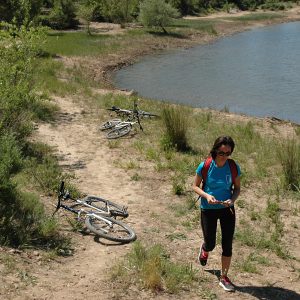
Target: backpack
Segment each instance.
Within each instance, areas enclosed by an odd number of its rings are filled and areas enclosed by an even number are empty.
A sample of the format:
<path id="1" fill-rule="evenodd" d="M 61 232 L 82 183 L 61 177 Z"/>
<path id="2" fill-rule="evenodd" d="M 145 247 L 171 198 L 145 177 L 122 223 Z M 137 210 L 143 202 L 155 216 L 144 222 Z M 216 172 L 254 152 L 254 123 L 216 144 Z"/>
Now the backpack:
<path id="1" fill-rule="evenodd" d="M 212 162 L 213 158 L 210 156 L 205 160 L 204 165 L 201 172 L 202 178 L 202 189 L 204 189 L 205 184 L 207 177 L 208 171 Z M 232 185 L 234 185 L 236 177 L 238 176 L 238 171 L 237 166 L 234 160 L 232 159 L 228 159 L 228 161 L 231 172 Z"/>

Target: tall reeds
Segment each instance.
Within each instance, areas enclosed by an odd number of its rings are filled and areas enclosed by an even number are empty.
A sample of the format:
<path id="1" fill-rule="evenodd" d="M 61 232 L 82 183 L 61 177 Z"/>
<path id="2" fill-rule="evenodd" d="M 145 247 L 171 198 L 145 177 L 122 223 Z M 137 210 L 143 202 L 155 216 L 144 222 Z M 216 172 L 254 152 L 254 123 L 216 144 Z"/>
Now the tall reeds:
<path id="1" fill-rule="evenodd" d="M 189 149 L 187 138 L 188 124 L 188 109 L 182 107 L 172 106 L 165 106 L 162 111 L 162 118 L 165 129 L 165 144 L 175 148 L 178 151 L 185 151 Z"/>
<path id="2" fill-rule="evenodd" d="M 280 161 L 283 168 L 284 180 L 285 187 L 294 191 L 300 191 L 300 143 L 295 138 L 286 141 L 278 151 L 278 156 Z"/>

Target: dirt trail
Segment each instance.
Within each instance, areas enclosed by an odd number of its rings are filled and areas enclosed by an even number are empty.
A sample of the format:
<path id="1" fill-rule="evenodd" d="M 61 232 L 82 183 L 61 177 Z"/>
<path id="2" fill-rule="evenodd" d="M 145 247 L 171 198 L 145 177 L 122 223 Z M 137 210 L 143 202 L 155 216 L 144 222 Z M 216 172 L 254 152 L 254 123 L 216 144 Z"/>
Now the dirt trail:
<path id="1" fill-rule="evenodd" d="M 62 108 L 58 121 L 54 125 L 48 124 L 40 124 L 35 138 L 55 147 L 61 163 L 66 170 L 73 170 L 76 176 L 76 182 L 79 189 L 85 193 L 99 195 L 129 206 L 130 215 L 127 223 L 133 227 L 141 240 L 160 242 L 166 239 L 167 234 L 183 230 L 176 225 L 172 227 L 168 222 L 159 223 L 160 231 L 155 233 L 150 230 L 157 226 L 157 219 L 153 219 L 154 214 L 168 218 L 171 203 L 178 204 L 181 200 L 171 195 L 168 183 L 162 181 L 158 174 L 149 174 L 149 183 L 142 187 L 140 182 L 130 180 L 130 176 L 127 171 L 116 166 L 114 161 L 123 155 L 120 147 L 112 149 L 108 148 L 108 143 L 103 134 L 97 130 L 98 124 L 96 114 L 68 98 L 58 98 L 54 101 Z M 8 299 L 26 300 L 79 299 L 85 298 L 106 300 L 111 299 L 199 299 L 199 292 L 190 292 L 178 295 L 166 294 L 154 294 L 150 292 L 132 287 L 126 292 L 111 288 L 107 281 L 110 269 L 115 263 L 117 259 L 124 256 L 131 249 L 131 245 L 114 245 L 104 240 L 98 240 L 92 235 L 82 235 L 76 232 L 72 240 L 76 242 L 74 256 L 61 259 L 57 262 L 52 262 L 32 271 L 34 276 L 38 279 L 35 285 Z M 201 275 L 209 281 L 213 292 L 221 299 L 257 299 L 256 295 L 262 295 L 261 276 L 255 278 L 252 274 L 240 273 L 236 278 L 235 282 L 242 290 L 228 296 L 223 290 L 218 288 L 217 278 L 207 270 L 200 269 Z M 195 262 L 195 254 L 201 238 L 199 233 L 193 232 L 185 232 L 188 239 L 169 241 L 166 248 L 176 260 L 180 261 L 184 258 L 198 268 Z M 274 266 L 272 280 L 281 287 L 282 283 L 290 292 L 294 290 L 295 278 L 296 274 L 286 265 L 278 275 Z M 219 270 L 219 255 L 221 250 L 217 248 L 210 256 L 210 270 Z M 59 216 L 63 221 L 65 214 L 61 212 Z M 245 197 L 256 197 L 248 193 Z M 274 263 L 278 258 L 274 256 Z M 140 212 L 144 212 L 142 218 Z"/>
<path id="2" fill-rule="evenodd" d="M 151 186 L 144 188 L 139 182 L 133 181 L 125 170 L 115 166 L 115 161 L 122 156 L 121 149 L 112 149 L 108 148 L 108 142 L 103 133 L 98 130 L 99 120 L 94 113 L 68 98 L 61 98 L 57 97 L 53 99 L 61 109 L 58 120 L 54 124 L 44 123 L 40 124 L 34 138 L 49 145 L 54 147 L 64 169 L 73 171 L 76 177 L 76 185 L 82 192 L 100 196 L 128 206 L 130 215 L 126 223 L 133 227 L 139 237 L 144 235 L 143 230 L 148 227 L 152 212 L 155 212 L 158 203 L 161 203 L 161 199 L 150 195 L 153 190 Z M 73 238 L 76 244 L 74 256 L 62 260 L 58 263 L 51 263 L 46 269 L 42 267 L 39 271 L 32 273 L 38 280 L 35 286 L 27 290 L 18 297 L 14 295 L 12 299 L 81 299 L 85 297 L 104 300 L 114 298 L 113 293 L 105 284 L 110 267 L 114 264 L 116 259 L 122 257 L 131 249 L 131 245 L 116 245 L 102 239 L 98 240 L 92 235 L 82 235 L 76 232 Z M 67 214 L 59 211 L 59 217 L 63 220 Z M 149 299 L 149 293 L 145 293 L 145 299 Z M 162 199 L 166 192 L 160 191 Z M 151 211 L 145 203 L 154 208 Z M 141 211 L 146 215 L 141 218 Z M 140 294 L 139 290 L 132 292 Z"/>
<path id="3" fill-rule="evenodd" d="M 91 113 L 87 113 L 71 99 L 63 98 L 55 98 L 55 102 L 60 106 L 61 112 L 58 121 L 55 125 L 47 124 L 40 124 L 35 138 L 56 148 L 57 153 L 61 158 L 61 164 L 65 169 L 74 171 L 78 188 L 84 193 L 98 195 L 113 200 L 128 206 L 128 201 L 143 203 L 147 200 L 140 192 L 140 188 L 133 185 L 125 171 L 116 168 L 112 163 L 118 156 L 109 150 L 105 137 L 97 130 L 98 124 Z M 41 269 L 41 273 L 34 275 L 39 277 L 37 285 L 31 290 L 27 292 L 28 299 L 80 299 L 84 296 L 93 299 L 111 299 L 111 295 L 104 295 L 103 286 L 99 290 L 99 282 L 105 278 L 108 268 L 112 265 L 114 258 L 122 256 L 128 251 L 129 245 L 107 246 L 105 241 L 94 240 L 92 235 L 83 236 L 76 234 L 78 242 L 74 256 L 65 260 L 63 264 L 58 264 L 53 268 L 46 270 Z M 134 227 L 139 235 L 137 226 L 129 218 L 127 223 Z M 134 214 L 132 209 L 129 210 L 134 221 Z M 19 299 L 25 299 L 23 294 Z M 134 207 L 132 202 L 130 208 Z"/>

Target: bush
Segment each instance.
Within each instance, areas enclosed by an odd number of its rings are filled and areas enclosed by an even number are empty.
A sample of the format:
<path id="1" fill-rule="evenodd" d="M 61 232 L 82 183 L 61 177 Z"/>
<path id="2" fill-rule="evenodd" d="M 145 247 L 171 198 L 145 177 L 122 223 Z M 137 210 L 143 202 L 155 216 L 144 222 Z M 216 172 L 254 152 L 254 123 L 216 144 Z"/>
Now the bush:
<path id="1" fill-rule="evenodd" d="M 124 270 L 132 270 L 132 272 L 124 274 L 127 278 L 127 279 L 142 283 L 143 287 L 155 291 L 164 290 L 170 293 L 175 293 L 180 291 L 181 289 L 190 285 L 197 280 L 197 271 L 193 269 L 191 265 L 175 263 L 171 262 L 170 257 L 161 245 L 157 244 L 149 248 L 144 247 L 140 242 L 136 242 L 134 245 L 132 250 L 126 258 L 124 265 L 128 265 L 130 267 L 125 266 Z"/>
<path id="2" fill-rule="evenodd" d="M 201 1 L 193 0 L 169 0 L 168 3 L 169 3 L 174 7 L 180 11 L 181 15 L 192 15 L 199 12 L 201 6 L 202 7 L 204 8 L 205 5 L 206 4 Z"/>
<path id="3" fill-rule="evenodd" d="M 73 28 L 77 27 L 79 23 L 76 19 L 76 10 L 73 1 L 69 0 L 56 0 L 54 4 L 54 6 L 50 12 L 49 16 L 45 17 L 42 21 L 43 25 L 45 25 L 57 30 Z"/>
<path id="4" fill-rule="evenodd" d="M 278 150 L 278 156 L 280 161 L 283 168 L 284 180 L 285 187 L 292 190 L 296 191 L 300 191 L 300 146 L 299 142 L 294 139 L 288 141 L 280 146 Z"/>
<path id="5" fill-rule="evenodd" d="M 175 147 L 179 151 L 185 151 L 189 149 L 187 140 L 188 120 L 188 111 L 182 108 L 173 106 L 166 106 L 162 111 L 162 118 L 165 128 L 165 133 L 164 142 L 167 148 L 169 145 Z"/>
<path id="6" fill-rule="evenodd" d="M 17 26 L 25 25 L 27 26 L 34 21 L 36 21 L 41 9 L 42 5 L 42 0 L 7 0 L 5 1 L 1 1 L 0 8 L 0 20 L 3 20 L 7 22 L 14 22 Z"/>
<path id="7" fill-rule="evenodd" d="M 124 1 L 116 0 L 101 0 L 103 1 L 87 2 L 88 6 L 93 8 L 91 16 L 91 20 L 96 21 L 103 21 L 107 22 L 120 23 L 120 24 L 132 21 L 134 19 L 138 16 L 139 10 L 139 0 L 122 0 Z"/>
<path id="8" fill-rule="evenodd" d="M 178 11 L 173 7 L 169 4 L 162 0 L 148 0 L 140 3 L 140 12 L 139 19 L 142 24 L 147 27 L 157 27 L 162 29 L 167 34 L 165 27 L 171 25 L 172 19 L 178 17 L 179 15 Z"/>
<path id="9" fill-rule="evenodd" d="M 55 247 L 64 242 L 57 234 L 57 227 L 54 221 L 47 216 L 38 197 L 32 193 L 24 192 L 16 182 L 17 174 L 23 169 L 26 154 L 27 139 L 33 129 L 32 122 L 37 116 L 43 114 L 40 109 L 42 108 L 42 98 L 35 93 L 35 84 L 33 79 L 34 63 L 43 36 L 40 29 L 27 28 L 1 23 L 0 34 L 3 41 L 0 45 L 0 164 L 0 244 L 8 245 L 17 247 L 31 244 L 46 247 L 50 246 Z M 28 183 L 25 188 L 28 189 Z"/>
<path id="10" fill-rule="evenodd" d="M 261 4 L 261 9 L 266 10 L 276 11 L 281 10 L 285 10 L 286 8 L 285 3 L 281 2 L 267 1 L 267 2 L 262 5 Z"/>

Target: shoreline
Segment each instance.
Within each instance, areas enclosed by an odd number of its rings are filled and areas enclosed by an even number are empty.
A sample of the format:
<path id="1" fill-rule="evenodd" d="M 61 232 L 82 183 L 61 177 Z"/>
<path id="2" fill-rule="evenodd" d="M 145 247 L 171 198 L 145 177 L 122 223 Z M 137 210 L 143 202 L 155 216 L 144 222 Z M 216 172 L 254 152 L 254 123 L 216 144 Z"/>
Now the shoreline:
<path id="1" fill-rule="evenodd" d="M 174 41 L 166 46 L 163 41 L 150 49 L 143 49 L 144 44 L 138 52 L 134 51 L 124 56 L 117 56 L 117 60 L 112 64 L 104 65 L 101 71 L 102 77 L 100 80 L 104 82 L 107 89 L 116 93 L 130 95 L 134 94 L 136 91 L 123 90 L 119 89 L 114 85 L 113 78 L 114 73 L 123 68 L 131 65 L 146 56 L 169 50 L 182 49 L 182 48 L 189 49 L 196 46 L 213 43 L 222 38 L 257 28 L 276 25 L 280 24 L 300 21 L 300 5 L 290 10 L 282 13 L 278 13 L 281 17 L 256 21 L 247 21 L 242 24 L 233 22 L 228 24 L 221 19 L 221 21 L 216 23 L 215 28 L 216 26 L 217 35 L 208 34 L 202 35 L 194 35 L 184 42 L 180 41 Z M 294 126 L 300 126 L 300 124 L 290 120 L 282 119 L 272 116 L 258 117 L 260 116 L 252 116 L 240 113 L 229 113 L 231 114 L 245 116 L 252 118 L 268 120 L 270 122 L 277 122 L 288 123 Z M 235 14 L 222 14 L 222 17 L 215 17 L 211 16 L 205 17 L 193 17 L 193 19 L 203 19 L 207 18 L 211 19 L 229 17 L 235 17 Z M 207 108 L 196 107 L 192 107 L 204 110 Z M 219 111 L 216 109 L 210 109 L 208 110 Z M 245 15 L 249 15 L 249 12 L 245 12 Z M 154 101 L 162 101 L 162 99 Z"/>
<path id="2" fill-rule="evenodd" d="M 193 17 L 193 19 L 205 20 L 206 19 L 221 19 L 220 23 L 216 23 L 217 31 L 217 35 L 210 35 L 208 34 L 204 36 L 193 35 L 192 38 L 187 40 L 186 43 L 182 42 L 171 44 L 171 47 L 164 47 L 163 42 L 154 46 L 147 50 L 141 49 L 137 55 L 129 55 L 129 57 L 125 57 L 119 56 L 117 62 L 104 66 L 102 71 L 104 75 L 105 81 L 113 87 L 113 83 L 111 80 L 111 74 L 116 71 L 122 68 L 133 64 L 142 57 L 145 56 L 154 54 L 160 51 L 179 49 L 183 48 L 187 49 L 198 45 L 202 45 L 216 42 L 218 39 L 236 34 L 257 28 L 292 22 L 300 22 L 300 5 L 290 10 L 282 12 L 284 13 L 270 12 L 276 14 L 277 14 L 281 17 L 256 21 L 247 21 L 243 24 L 233 24 L 233 27 L 222 26 L 225 24 L 221 17 L 214 17 L 212 14 L 208 17 Z M 235 17 L 235 14 L 228 13 L 226 17 Z M 253 12 L 253 14 L 259 14 L 263 12 Z M 246 11 L 244 15 L 249 15 L 249 12 Z M 222 16 L 224 19 L 224 14 Z"/>

